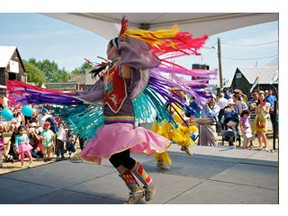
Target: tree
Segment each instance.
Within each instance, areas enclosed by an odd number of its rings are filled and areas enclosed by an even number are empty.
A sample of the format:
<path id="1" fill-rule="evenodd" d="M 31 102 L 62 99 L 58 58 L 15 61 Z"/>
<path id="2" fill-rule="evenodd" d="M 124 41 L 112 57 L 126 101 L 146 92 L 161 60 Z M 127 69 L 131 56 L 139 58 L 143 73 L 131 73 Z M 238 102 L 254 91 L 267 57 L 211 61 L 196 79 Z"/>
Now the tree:
<path id="1" fill-rule="evenodd" d="M 44 83 L 46 82 L 45 75 L 40 69 L 33 64 L 28 62 L 24 60 L 23 61 L 23 62 L 25 69 L 26 73 L 27 71 L 28 77 L 27 81 L 35 84 L 40 86 Z"/>
<path id="2" fill-rule="evenodd" d="M 71 73 L 74 75 L 78 75 L 82 74 L 85 75 L 85 71 L 88 69 L 92 69 L 92 65 L 85 61 L 79 68 L 74 69 Z"/>
<path id="3" fill-rule="evenodd" d="M 41 70 L 45 75 L 46 81 L 49 82 L 67 82 L 70 78 L 70 74 L 63 68 L 64 69 L 59 69 L 58 64 L 53 61 L 51 62 L 50 60 L 46 59 L 42 61 L 36 61 L 36 60 L 32 58 L 33 59 L 29 59 L 29 62 L 33 64 Z"/>

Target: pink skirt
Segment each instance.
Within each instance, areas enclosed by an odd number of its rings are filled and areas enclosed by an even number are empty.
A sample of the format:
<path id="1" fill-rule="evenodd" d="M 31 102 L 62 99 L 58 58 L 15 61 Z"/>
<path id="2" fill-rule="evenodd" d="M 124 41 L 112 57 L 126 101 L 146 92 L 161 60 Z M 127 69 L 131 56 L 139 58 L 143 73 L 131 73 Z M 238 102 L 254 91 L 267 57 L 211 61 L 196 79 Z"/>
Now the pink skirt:
<path id="1" fill-rule="evenodd" d="M 19 151 L 21 154 L 22 150 L 24 152 L 28 151 L 26 152 L 30 152 L 31 148 L 32 149 L 34 148 L 29 144 L 22 144 L 18 146 Z"/>
<path id="2" fill-rule="evenodd" d="M 113 154 L 121 152 L 130 149 L 131 153 L 147 154 L 148 155 L 154 154 L 155 152 L 160 153 L 166 151 L 170 145 L 171 141 L 164 137 L 158 134 L 146 129 L 142 127 L 137 127 L 130 124 L 120 123 L 111 124 L 102 126 L 96 133 L 95 138 L 89 141 L 81 152 L 80 157 L 88 161 L 92 161 L 101 164 L 101 159 L 109 159 Z"/>

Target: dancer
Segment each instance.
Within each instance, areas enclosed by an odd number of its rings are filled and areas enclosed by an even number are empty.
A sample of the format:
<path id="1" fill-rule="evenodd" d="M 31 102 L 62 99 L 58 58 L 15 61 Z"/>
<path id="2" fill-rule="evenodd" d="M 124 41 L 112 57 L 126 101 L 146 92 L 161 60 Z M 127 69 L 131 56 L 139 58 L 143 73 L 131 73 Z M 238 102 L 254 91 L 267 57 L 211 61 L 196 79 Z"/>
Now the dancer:
<path id="1" fill-rule="evenodd" d="M 172 118 L 177 124 L 177 128 L 172 126 L 167 120 L 165 120 L 159 123 L 155 121 L 151 129 L 153 131 L 175 142 L 181 146 L 181 151 L 185 152 L 191 156 L 193 155 L 189 149 L 189 146 L 192 146 L 194 143 L 190 136 L 198 130 L 194 125 L 186 125 L 190 122 L 190 118 L 187 118 L 183 109 L 175 104 L 173 102 L 168 108 L 171 112 Z M 167 151 L 161 153 L 154 153 L 154 157 L 157 162 L 157 167 L 163 170 L 168 170 L 171 168 L 167 164 L 171 165 L 172 161 Z M 178 98 L 186 104 L 185 94 L 178 89 L 172 88 L 173 94 L 173 98 Z M 187 123 L 185 124 L 182 119 L 184 119 Z"/>
<path id="2" fill-rule="evenodd" d="M 146 201 L 150 201 L 156 192 L 156 181 L 148 174 L 140 163 L 131 157 L 129 153 L 143 153 L 150 155 L 166 151 L 172 142 L 160 135 L 144 128 L 135 126 L 135 119 L 148 120 L 156 111 L 159 121 L 166 119 L 171 120 L 171 124 L 177 125 L 171 116 L 171 112 L 164 106 L 166 100 L 170 106 L 173 101 L 177 106 L 189 108 L 180 100 L 171 97 L 171 86 L 176 87 L 188 94 L 194 96 L 199 103 L 207 100 L 183 82 L 179 82 L 175 77 L 172 81 L 160 73 L 177 74 L 182 74 L 202 77 L 205 83 L 211 75 L 215 75 L 217 71 L 200 71 L 190 70 L 173 63 L 172 67 L 166 62 L 173 56 L 178 56 L 198 54 L 198 49 L 202 47 L 207 37 L 193 38 L 189 32 L 181 32 L 176 28 L 152 32 L 144 30 L 133 30 L 128 28 L 127 20 L 123 19 L 119 36 L 109 41 L 107 48 L 107 55 L 108 61 L 98 64 L 91 63 L 95 66 L 91 73 L 99 79 L 89 91 L 72 93 L 68 92 L 64 93 L 32 86 L 16 81 L 8 81 L 7 89 L 12 103 L 49 103 L 62 105 L 59 107 L 47 107 L 66 121 L 79 136 L 87 138 L 87 142 L 79 155 L 83 159 L 101 164 L 102 159 L 108 159 L 116 169 L 130 191 L 130 195 L 127 202 L 133 204 L 139 202 L 144 196 Z M 137 178 L 144 186 L 139 185 Z M 165 58 L 159 58 L 165 53 Z"/>

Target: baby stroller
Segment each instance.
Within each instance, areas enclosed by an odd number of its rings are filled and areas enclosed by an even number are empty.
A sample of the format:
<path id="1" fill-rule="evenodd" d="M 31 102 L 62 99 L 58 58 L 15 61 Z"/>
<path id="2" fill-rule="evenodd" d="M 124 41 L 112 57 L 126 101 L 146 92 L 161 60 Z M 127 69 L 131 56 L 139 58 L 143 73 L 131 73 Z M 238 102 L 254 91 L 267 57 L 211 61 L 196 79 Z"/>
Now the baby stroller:
<path id="1" fill-rule="evenodd" d="M 218 119 L 219 118 L 222 125 L 222 130 L 220 134 L 222 137 L 222 145 L 224 145 L 224 141 L 228 142 L 230 147 L 234 145 L 232 144 L 238 140 L 239 142 L 239 147 L 241 144 L 240 134 L 239 127 L 239 118 L 238 114 L 234 111 L 230 111 L 226 109 L 226 113 L 224 107 L 219 113 Z"/>

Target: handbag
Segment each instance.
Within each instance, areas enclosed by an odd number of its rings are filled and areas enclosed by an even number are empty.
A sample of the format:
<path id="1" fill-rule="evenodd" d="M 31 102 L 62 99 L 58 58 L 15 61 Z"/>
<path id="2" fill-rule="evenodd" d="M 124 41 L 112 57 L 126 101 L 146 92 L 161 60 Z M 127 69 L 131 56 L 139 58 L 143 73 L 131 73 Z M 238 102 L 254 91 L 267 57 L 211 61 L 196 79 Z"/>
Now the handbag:
<path id="1" fill-rule="evenodd" d="M 266 126 L 266 121 L 261 119 L 257 119 L 256 122 L 256 126 L 261 129 L 265 128 Z"/>

